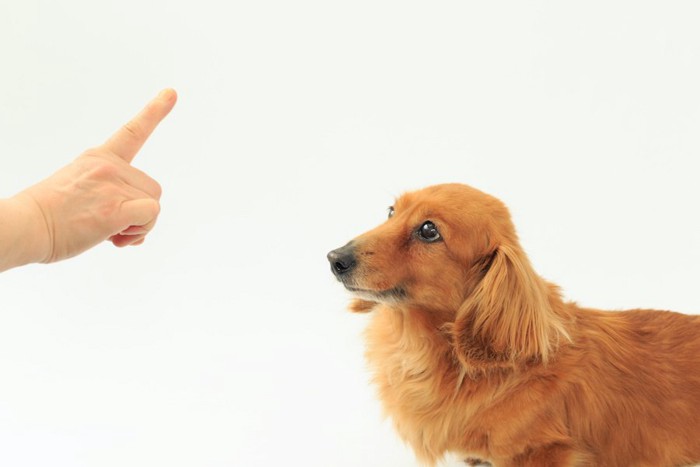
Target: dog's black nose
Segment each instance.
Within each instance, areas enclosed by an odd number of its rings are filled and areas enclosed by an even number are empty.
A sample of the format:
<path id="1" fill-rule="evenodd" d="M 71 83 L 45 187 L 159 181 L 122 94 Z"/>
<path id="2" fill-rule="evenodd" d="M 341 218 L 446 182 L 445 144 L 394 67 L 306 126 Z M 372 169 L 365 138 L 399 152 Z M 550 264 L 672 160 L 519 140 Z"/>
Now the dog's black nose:
<path id="1" fill-rule="evenodd" d="M 356 265 L 356 261 L 354 253 L 354 248 L 351 242 L 342 247 L 328 253 L 327 257 L 331 265 L 331 270 L 337 277 L 349 273 Z"/>

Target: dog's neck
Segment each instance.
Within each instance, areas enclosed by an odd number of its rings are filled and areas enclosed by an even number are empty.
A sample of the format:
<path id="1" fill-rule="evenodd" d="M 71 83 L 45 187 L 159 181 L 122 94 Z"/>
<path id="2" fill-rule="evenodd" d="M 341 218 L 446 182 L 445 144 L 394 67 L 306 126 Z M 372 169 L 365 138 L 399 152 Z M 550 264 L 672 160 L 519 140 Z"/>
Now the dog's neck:
<path id="1" fill-rule="evenodd" d="M 452 433 L 461 433 L 461 423 L 469 414 L 462 413 L 457 417 L 450 408 L 455 398 L 465 399 L 478 387 L 478 383 L 470 379 L 465 379 L 465 372 L 454 355 L 449 337 L 441 327 L 439 320 L 422 310 L 378 304 L 366 332 L 367 350 L 366 355 L 386 413 L 391 415 L 397 430 L 403 438 L 413 446 L 424 460 L 433 460 L 449 449 L 453 441 L 452 436 L 424 439 L 424 434 L 437 432 Z"/>
<path id="2" fill-rule="evenodd" d="M 444 326 L 444 318 L 423 310 L 406 306 L 378 305 L 374 310 L 374 316 L 366 332 L 368 346 L 367 357 L 376 370 L 385 372 L 391 383 L 408 381 L 415 375 L 431 376 L 432 380 L 453 384 L 459 377 L 460 365 L 453 353 L 448 331 Z"/>

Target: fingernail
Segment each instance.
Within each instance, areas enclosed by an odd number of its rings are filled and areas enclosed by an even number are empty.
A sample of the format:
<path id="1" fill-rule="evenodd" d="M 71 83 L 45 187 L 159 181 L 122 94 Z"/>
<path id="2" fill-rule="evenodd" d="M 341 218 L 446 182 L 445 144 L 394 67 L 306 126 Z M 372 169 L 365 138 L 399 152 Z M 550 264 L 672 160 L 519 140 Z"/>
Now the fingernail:
<path id="1" fill-rule="evenodd" d="M 158 93 L 157 98 L 162 100 L 169 101 L 173 99 L 176 94 L 175 90 L 171 88 L 167 88 L 162 90 L 161 90 L 159 94 Z"/>

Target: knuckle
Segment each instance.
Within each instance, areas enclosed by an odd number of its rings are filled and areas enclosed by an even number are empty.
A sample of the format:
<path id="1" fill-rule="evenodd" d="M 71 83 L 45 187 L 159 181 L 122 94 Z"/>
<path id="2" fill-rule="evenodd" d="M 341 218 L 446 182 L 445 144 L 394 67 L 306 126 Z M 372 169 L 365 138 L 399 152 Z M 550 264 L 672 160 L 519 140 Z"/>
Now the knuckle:
<path id="1" fill-rule="evenodd" d="M 113 162 L 106 160 L 102 159 L 95 162 L 90 172 L 91 177 L 98 180 L 108 180 L 117 178 L 119 172 L 119 168 Z"/>
<path id="2" fill-rule="evenodd" d="M 153 209 L 154 219 L 159 215 L 161 210 L 161 206 L 159 202 L 157 201 L 151 204 L 153 204 Z"/>
<path id="3" fill-rule="evenodd" d="M 154 180 L 153 183 L 153 187 L 152 189 L 156 200 L 160 200 L 160 199 L 162 195 L 162 186 L 158 182 Z"/>
<path id="4" fill-rule="evenodd" d="M 99 157 L 104 154 L 105 150 L 104 150 L 103 146 L 96 146 L 86 149 L 81 155 L 81 157 Z"/>
<path id="5" fill-rule="evenodd" d="M 131 121 L 123 125 L 123 131 L 135 139 L 140 139 L 143 132 L 139 124 L 135 121 Z"/>
<path id="6" fill-rule="evenodd" d="M 118 203 L 110 202 L 105 202 L 100 204 L 97 208 L 97 214 L 103 219 L 110 219 L 114 217 L 115 213 L 117 213 L 119 209 Z"/>

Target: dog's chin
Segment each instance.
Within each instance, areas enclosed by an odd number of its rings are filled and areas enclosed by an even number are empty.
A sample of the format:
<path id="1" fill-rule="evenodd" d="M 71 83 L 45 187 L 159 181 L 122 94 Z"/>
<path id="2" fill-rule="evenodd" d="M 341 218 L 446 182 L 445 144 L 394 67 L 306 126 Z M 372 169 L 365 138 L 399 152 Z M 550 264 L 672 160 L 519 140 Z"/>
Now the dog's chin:
<path id="1" fill-rule="evenodd" d="M 384 290 L 374 290 L 353 286 L 355 285 L 344 284 L 347 290 L 353 293 L 354 297 L 364 300 L 381 303 L 394 304 L 404 301 L 407 295 L 404 289 L 400 287 L 396 287 Z"/>

